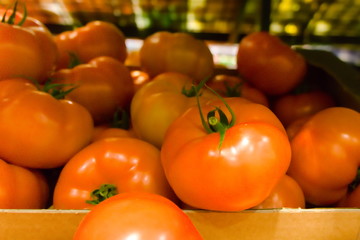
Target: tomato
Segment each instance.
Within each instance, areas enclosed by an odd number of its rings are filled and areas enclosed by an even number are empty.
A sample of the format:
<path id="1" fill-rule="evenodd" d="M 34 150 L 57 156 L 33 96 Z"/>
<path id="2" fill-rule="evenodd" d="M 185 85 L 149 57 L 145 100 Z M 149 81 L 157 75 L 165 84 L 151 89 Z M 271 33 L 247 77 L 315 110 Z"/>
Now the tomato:
<path id="1" fill-rule="evenodd" d="M 115 127 L 111 127 L 106 125 L 98 125 L 100 126 L 95 126 L 94 133 L 92 140 L 92 142 L 100 140 L 105 138 L 122 137 L 130 137 L 137 138 L 136 134 L 134 133 L 133 129 L 124 129 Z"/>
<path id="2" fill-rule="evenodd" d="M 17 77 L 23 77 L 40 82 L 44 82 L 54 70 L 56 62 L 58 58 L 56 45 L 50 32 L 44 24 L 33 18 L 24 16 L 15 9 L 14 21 L 9 20 L 13 11 L 9 10 L 7 13 L 3 8 L 0 11 L 1 18 L 5 15 L 5 19 L 0 22 L 0 50 L 1 54 L 0 63 L 0 80 Z M 24 19 L 23 23 L 20 22 Z"/>
<path id="3" fill-rule="evenodd" d="M 112 23 L 104 21 L 97 20 L 88 22 L 85 26 L 79 27 L 73 30 L 62 32 L 54 37 L 59 53 L 59 60 L 57 64 L 57 69 L 66 68 L 70 65 L 70 54 L 75 54 L 81 63 L 86 63 L 96 57 L 103 56 L 107 56 L 112 57 L 124 63 L 127 56 L 127 50 L 125 41 L 125 37 L 121 30 Z"/>
<path id="4" fill-rule="evenodd" d="M 134 86 L 136 91 L 151 80 L 147 73 L 143 71 L 139 70 L 131 70 L 130 73 L 133 80 Z"/>
<path id="5" fill-rule="evenodd" d="M 116 109 L 121 108 L 128 109 L 134 93 L 134 84 L 130 72 L 124 64 L 113 58 L 104 56 L 93 59 L 85 64 L 80 64 L 71 69 L 62 69 L 56 72 L 52 77 L 54 83 L 70 84 L 69 88 L 76 88 L 69 93 L 68 93 L 65 98 L 78 103 L 85 107 L 91 114 L 96 124 L 107 122 L 111 119 Z"/>
<path id="6" fill-rule="evenodd" d="M 211 79 L 206 83 L 209 87 L 213 89 L 217 92 L 224 97 L 242 97 L 249 100 L 253 101 L 253 102 L 262 104 L 268 107 L 269 106 L 269 102 L 266 95 L 237 76 L 233 76 L 225 74 L 217 74 Z"/>
<path id="7" fill-rule="evenodd" d="M 0 159 L 0 173 L 1 177 L 0 184 L 0 209 L 38 209 L 45 208 L 49 197 L 49 187 L 45 178 L 41 172 L 37 170 L 29 169 L 11 164 L 7 163 Z"/>
<path id="8" fill-rule="evenodd" d="M 353 189 L 346 194 L 346 196 L 338 202 L 335 206 L 338 207 L 344 207 L 359 208 L 360 206 L 360 185 L 357 185 L 355 189 Z"/>
<path id="9" fill-rule="evenodd" d="M 284 94 L 295 88 L 303 79 L 307 70 L 307 65 L 304 57 L 296 52 L 288 45 L 279 38 L 266 32 L 254 32 L 249 34 L 240 40 L 237 55 L 237 70 L 242 77 L 257 88 L 266 94 L 271 95 L 277 95 Z"/>
<path id="10" fill-rule="evenodd" d="M 172 72 L 167 72 L 158 75 L 136 92 L 132 100 L 130 108 L 131 112 L 131 120 L 134 131 L 138 137 L 160 148 L 162 144 L 165 133 L 168 127 L 171 123 L 173 121 L 190 106 L 196 105 L 196 95 L 192 88 L 193 84 L 193 79 L 184 74 Z M 208 90 L 202 88 L 201 92 L 200 101 L 204 102 L 214 98 L 216 96 Z"/>
<path id="11" fill-rule="evenodd" d="M 261 203 L 252 209 L 259 209 L 280 208 L 305 208 L 305 199 L 303 191 L 299 185 L 294 179 L 287 175 L 284 175 L 282 179 L 278 183 L 272 191 L 270 195 Z"/>
<path id="12" fill-rule="evenodd" d="M 201 106 L 202 111 L 207 118 L 204 118 L 204 124 L 208 121 L 214 125 L 205 127 L 199 115 L 199 110 L 197 106 L 191 107 L 174 121 L 167 130 L 161 150 L 161 159 L 168 181 L 178 197 L 185 203 L 196 208 L 223 211 L 238 211 L 256 206 L 266 199 L 276 185 L 285 174 L 289 165 L 291 156 L 290 144 L 283 126 L 277 117 L 266 106 L 237 97 L 225 99 L 233 112 L 230 119 L 230 114 L 221 101 L 211 101 Z M 219 113 L 219 109 L 223 110 L 223 114 Z"/>
<path id="13" fill-rule="evenodd" d="M 94 239 L 111 240 L 149 239 L 174 240 L 181 240 L 185 239 L 192 240 L 201 240 L 203 239 L 191 220 L 177 205 L 165 198 L 159 195 L 147 193 L 121 193 L 104 201 L 92 209 L 82 220 L 76 230 L 73 240 L 90 240 Z"/>
<path id="14" fill-rule="evenodd" d="M 348 193 L 348 187 L 356 177 L 360 162 L 360 153 L 359 149 L 360 145 L 360 115 L 357 111 L 343 107 L 331 107 L 320 111 L 311 117 L 294 136 L 291 141 L 292 155 L 292 160 L 287 173 L 297 181 L 303 190 L 307 202 L 316 206 L 327 206 L 332 205 L 339 201 Z"/>
<path id="15" fill-rule="evenodd" d="M 293 121 L 302 117 L 309 116 L 317 112 L 326 108 L 335 106 L 335 102 L 332 96 L 327 93 L 320 90 L 305 92 L 297 94 L 287 94 L 280 97 L 275 101 L 272 107 L 273 111 L 286 127 L 288 125 Z"/>
<path id="16" fill-rule="evenodd" d="M 198 82 L 212 75 L 214 71 L 214 63 L 212 54 L 209 48 L 205 42 L 195 38 L 189 34 L 180 32 L 172 33 L 164 31 L 160 31 L 148 36 L 144 41 L 139 53 L 141 68 L 152 78 L 161 73 L 168 72 L 177 72 L 188 75 L 197 82 Z"/>
<path id="17" fill-rule="evenodd" d="M 69 161 L 62 170 L 55 187 L 53 201 L 54 208 L 63 209 L 88 209 L 93 208 L 94 204 L 87 202 L 93 200 L 91 194 L 95 191 L 108 192 L 112 195 L 123 192 L 147 192 L 159 194 L 172 200 L 175 202 L 177 199 L 169 185 L 162 169 L 160 158 L 160 151 L 152 145 L 144 141 L 134 138 L 120 137 L 122 138 L 108 138 L 97 141 L 89 145 L 80 151 L 72 158 Z M 96 195 L 94 200 L 101 200 L 101 196 Z"/>
<path id="18" fill-rule="evenodd" d="M 67 162 L 72 156 L 90 142 L 94 127 L 91 116 L 87 110 L 80 105 L 70 101 L 62 99 L 58 100 L 48 93 L 38 90 L 35 85 L 24 79 L 10 79 L 0 81 L 0 130 L 1 134 L 0 143 L 0 158 L 14 164 L 21 166 L 35 168 L 53 168 L 61 166 Z"/>

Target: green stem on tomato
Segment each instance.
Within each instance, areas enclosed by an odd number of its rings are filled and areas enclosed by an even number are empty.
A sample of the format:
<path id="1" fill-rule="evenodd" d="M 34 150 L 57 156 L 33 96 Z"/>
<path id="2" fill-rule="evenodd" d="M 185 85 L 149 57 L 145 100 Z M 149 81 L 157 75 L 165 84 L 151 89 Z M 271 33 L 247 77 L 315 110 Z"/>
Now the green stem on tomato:
<path id="1" fill-rule="evenodd" d="M 66 95 L 73 91 L 73 90 L 78 87 L 74 85 L 76 84 L 55 83 L 50 82 L 52 81 L 47 81 L 42 88 L 38 83 L 36 85 L 39 90 L 50 94 L 51 95 L 56 99 L 64 99 Z M 63 89 L 66 87 L 70 87 L 68 86 L 72 86 L 72 87 L 66 90 Z"/>
<path id="2" fill-rule="evenodd" d="M 130 128 L 130 121 L 131 123 L 130 117 L 128 112 L 122 108 L 118 107 L 120 108 L 117 108 L 113 116 L 112 122 L 111 123 L 111 127 L 114 128 L 119 128 L 127 130 Z"/>
<path id="3" fill-rule="evenodd" d="M 118 194 L 116 186 L 112 184 L 103 184 L 98 188 L 91 192 L 90 196 L 92 200 L 88 200 L 85 202 L 93 205 L 96 205 L 105 200 L 117 194 Z"/>
<path id="4" fill-rule="evenodd" d="M 241 92 L 240 90 L 242 86 L 242 83 L 238 83 L 233 86 L 231 86 L 227 83 L 229 82 L 224 82 L 225 88 L 226 89 L 225 96 L 230 97 L 241 97 Z"/>
<path id="5" fill-rule="evenodd" d="M 6 21 L 6 17 L 8 9 L 7 9 L 2 17 L 1 21 L 2 23 L 6 23 L 12 25 L 16 24 L 15 23 L 17 9 L 18 1 L 15 1 L 12 13 Z M 17 23 L 18 26 L 22 26 L 26 20 L 27 16 L 27 10 L 25 2 L 24 4 L 24 9 L 23 16 L 19 22 L 20 23 Z"/>

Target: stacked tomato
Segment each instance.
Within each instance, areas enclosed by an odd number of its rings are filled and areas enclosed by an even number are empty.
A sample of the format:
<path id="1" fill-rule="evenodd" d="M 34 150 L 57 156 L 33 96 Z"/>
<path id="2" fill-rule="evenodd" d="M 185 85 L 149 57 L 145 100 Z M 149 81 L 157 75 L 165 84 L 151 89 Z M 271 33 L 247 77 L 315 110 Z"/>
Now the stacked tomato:
<path id="1" fill-rule="evenodd" d="M 11 208 L 92 209 L 79 227 L 76 239 L 95 238 L 114 239 L 118 232 L 123 240 L 138 236 L 158 236 L 197 239 L 202 238 L 181 209 L 199 209 L 219 211 L 239 211 L 247 209 L 318 206 L 325 207 L 360 207 L 360 191 L 358 186 L 360 158 L 360 113 L 350 108 L 337 106 L 335 99 L 320 87 L 305 88 L 309 65 L 303 56 L 276 37 L 264 32 L 256 32 L 244 37 L 239 43 L 236 73 L 217 73 L 210 50 L 205 42 L 185 33 L 158 32 L 146 38 L 139 52 L 139 68 L 135 72 L 126 64 L 128 59 L 124 35 L 116 26 L 100 20 L 53 36 L 43 23 L 16 11 L 16 3 L 13 10 L 1 10 L 2 18 L 0 25 L 0 49 L 2 53 L 0 73 L 0 170 L 2 177 L 0 183 L 0 208 Z M 147 219 L 151 224 L 140 226 L 138 219 Z M 139 84 L 138 72 L 146 80 Z M 112 225 L 111 232 L 106 226 Z"/>

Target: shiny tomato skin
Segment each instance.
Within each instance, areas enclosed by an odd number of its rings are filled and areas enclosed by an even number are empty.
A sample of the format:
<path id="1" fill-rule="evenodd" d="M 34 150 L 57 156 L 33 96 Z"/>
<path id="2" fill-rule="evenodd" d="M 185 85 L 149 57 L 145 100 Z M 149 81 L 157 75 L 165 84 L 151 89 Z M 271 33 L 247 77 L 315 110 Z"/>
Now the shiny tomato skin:
<path id="1" fill-rule="evenodd" d="M 92 191 L 97 189 L 104 184 L 112 184 L 116 186 L 118 193 L 125 192 L 146 192 L 155 193 L 167 197 L 175 202 L 177 199 L 169 185 L 163 171 L 160 160 L 160 152 L 157 148 L 146 142 L 138 139 L 132 138 L 120 137 L 118 138 L 108 138 L 96 141 L 86 147 L 80 151 L 66 164 L 61 172 L 55 188 L 53 206 L 58 209 L 90 209 L 95 206 L 85 202 L 92 199 L 90 195 Z"/>
<path id="2" fill-rule="evenodd" d="M 277 95 L 284 94 L 295 88 L 303 79 L 307 70 L 307 64 L 303 56 L 294 51 L 293 49 L 279 38 L 267 32 L 252 32 L 240 40 L 237 55 L 237 69 L 240 75 L 260 90 L 269 95 Z"/>
<path id="3" fill-rule="evenodd" d="M 270 195 L 261 203 L 252 209 L 262 209 L 283 208 L 305 208 L 306 206 L 304 194 L 300 186 L 294 179 L 287 175 L 284 176 L 278 183 L 272 191 Z"/>
<path id="4" fill-rule="evenodd" d="M 192 240 L 202 240 L 203 238 L 195 227 L 190 218 L 177 206 L 174 203 L 163 197 L 155 194 L 143 193 L 122 193 L 106 200 L 95 207 L 86 215 L 80 223 L 74 235 L 73 240 L 90 240 L 94 239 L 111 240 L 125 240 L 134 239 L 143 240 L 147 239 L 170 240 L 181 240 L 185 239 Z"/>
<path id="5" fill-rule="evenodd" d="M 291 141 L 292 154 L 292 158 L 290 166 L 288 170 L 288 175 L 294 178 L 299 184 L 303 190 L 307 202 L 316 206 L 329 206 L 334 204 L 344 198 L 348 192 L 348 185 L 355 179 L 360 163 L 360 154 L 359 150 L 360 138 L 360 115 L 357 111 L 343 107 L 331 107 L 318 112 L 306 121 L 298 132 L 293 137 Z"/>
<path id="6" fill-rule="evenodd" d="M 237 118 L 234 126 L 226 130 L 224 141 L 219 149 L 219 133 L 207 133 L 202 126 L 197 107 L 191 107 L 172 123 L 167 131 L 161 151 L 161 157 L 167 179 L 177 195 L 184 203 L 195 208 L 224 211 L 236 211 L 254 207 L 265 199 L 285 173 L 289 165 L 291 156 L 290 145 L 283 126 L 277 118 L 267 107 L 239 98 L 228 98 L 227 102 L 233 110 Z M 201 107 L 205 115 L 218 106 L 224 109 L 222 103 L 215 101 Z M 225 111 L 229 118 L 229 113 Z"/>
<path id="7" fill-rule="evenodd" d="M 316 91 L 307 92 L 296 94 L 287 94 L 278 98 L 274 103 L 272 108 L 274 112 L 282 122 L 286 126 L 297 119 L 303 117 L 309 116 L 317 112 L 326 108 L 335 106 L 335 101 L 332 96 L 325 92 L 318 90 Z"/>
<path id="8" fill-rule="evenodd" d="M 85 108 L 78 104 L 64 99 L 58 100 L 47 93 L 40 91 L 27 79 L 9 79 L 0 81 L 0 130 L 1 134 L 0 143 L 0 157 L 6 161 L 20 166 L 32 168 L 54 168 L 62 166 L 76 153 L 90 142 L 94 127 L 90 113 Z"/>
<path id="9" fill-rule="evenodd" d="M 68 68 L 70 63 L 70 57 L 69 53 L 75 54 L 81 63 L 86 63 L 94 58 L 102 56 L 108 56 L 114 58 L 123 63 L 124 63 L 127 56 L 127 50 L 125 41 L 125 37 L 122 31 L 115 25 L 109 22 L 98 20 L 94 20 L 81 27 L 75 28 L 74 30 L 66 31 L 54 36 L 54 39 L 58 49 L 59 57 L 57 64 L 57 69 Z"/>
<path id="10" fill-rule="evenodd" d="M 189 34 L 180 32 L 172 33 L 164 31 L 159 31 L 147 37 L 144 41 L 139 53 L 140 57 L 140 67 L 152 78 L 161 73 L 168 72 L 178 72 L 189 76 L 194 79 L 194 81 L 198 82 L 212 75 L 214 71 L 214 63 L 212 54 L 207 44 L 203 41 L 195 38 Z"/>
<path id="11" fill-rule="evenodd" d="M 40 171 L 26 168 L 11 164 L 8 163 L 0 159 L 0 173 L 1 177 L 0 184 L 0 209 L 39 209 L 46 208 L 46 205 L 49 198 L 49 187 L 46 179 Z"/>

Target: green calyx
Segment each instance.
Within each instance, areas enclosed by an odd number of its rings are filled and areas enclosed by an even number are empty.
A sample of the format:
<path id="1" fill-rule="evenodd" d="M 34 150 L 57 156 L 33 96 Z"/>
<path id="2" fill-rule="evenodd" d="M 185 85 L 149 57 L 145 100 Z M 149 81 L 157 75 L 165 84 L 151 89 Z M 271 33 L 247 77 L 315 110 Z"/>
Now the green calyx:
<path id="1" fill-rule="evenodd" d="M 45 92 L 49 94 L 55 98 L 56 99 L 64 99 L 66 95 L 73 91 L 73 90 L 78 87 L 74 85 L 76 84 L 53 83 L 52 82 L 51 80 L 46 82 L 45 83 L 42 87 L 37 81 L 33 80 L 34 85 L 36 86 L 39 91 Z M 71 85 L 72 87 L 66 90 L 64 90 L 65 88 L 70 87 Z"/>
<path id="2" fill-rule="evenodd" d="M 113 116 L 113 118 L 111 123 L 111 127 L 114 128 L 118 128 L 128 130 L 130 127 L 130 123 L 131 121 L 129 113 L 124 109 L 119 107 L 115 112 Z"/>
<path id="3" fill-rule="evenodd" d="M 8 12 L 8 8 L 5 12 L 2 17 L 1 22 L 2 23 L 6 23 L 6 24 L 22 26 L 24 23 L 27 17 L 27 9 L 25 4 L 22 6 L 24 6 L 24 10 L 23 15 L 21 19 L 18 23 L 15 23 L 16 17 L 16 15 L 18 3 L 16 0 L 12 9 L 13 10 L 10 16 L 9 16 L 7 20 L 6 17 Z"/>
<path id="4" fill-rule="evenodd" d="M 116 186 L 112 184 L 103 184 L 98 188 L 91 192 L 90 196 L 92 200 L 87 200 L 86 203 L 94 205 L 96 205 L 105 200 L 117 194 L 118 194 Z"/>
<path id="5" fill-rule="evenodd" d="M 226 89 L 225 96 L 230 97 L 241 97 L 241 92 L 240 90 L 242 86 L 242 83 L 238 83 L 233 86 L 231 86 L 226 82 L 224 82 L 225 88 Z"/>
<path id="6" fill-rule="evenodd" d="M 218 132 L 220 135 L 220 139 L 218 147 L 220 149 L 225 138 L 226 130 L 233 126 L 235 123 L 236 117 L 233 111 L 223 97 L 222 97 L 215 91 L 209 87 L 205 85 L 207 79 L 205 79 L 198 85 L 204 86 L 204 85 L 218 97 L 224 104 L 230 113 L 231 117 L 231 118 L 230 122 L 226 115 L 221 109 L 217 107 L 209 112 L 207 114 L 206 120 L 205 118 L 201 108 L 198 92 L 196 92 L 197 102 L 197 104 L 202 124 L 205 130 L 209 133 L 213 133 Z"/>

